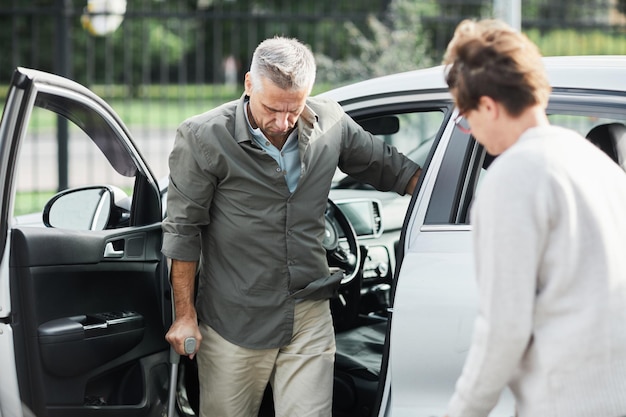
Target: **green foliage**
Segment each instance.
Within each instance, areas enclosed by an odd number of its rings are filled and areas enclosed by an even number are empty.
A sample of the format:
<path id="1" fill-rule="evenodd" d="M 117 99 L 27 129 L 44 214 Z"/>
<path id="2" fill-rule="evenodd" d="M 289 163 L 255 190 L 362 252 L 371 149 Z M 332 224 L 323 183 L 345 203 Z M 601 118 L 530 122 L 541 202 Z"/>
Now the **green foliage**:
<path id="1" fill-rule="evenodd" d="M 367 32 L 348 21 L 342 28 L 348 32 L 351 49 L 357 53 L 340 60 L 334 60 L 323 54 L 317 54 L 316 58 L 318 66 L 318 79 L 335 84 L 342 84 L 404 71 L 431 66 L 432 62 L 427 52 L 429 40 L 422 32 L 421 18 L 423 14 L 431 11 L 435 6 L 435 2 L 431 0 L 425 0 L 418 2 L 411 0 L 392 0 L 386 19 L 381 20 L 371 14 L 367 20 Z"/>
<path id="2" fill-rule="evenodd" d="M 457 16 L 465 18 L 470 18 L 484 16 L 490 9 L 493 4 L 493 0 L 439 0 L 437 1 L 439 13 L 443 16 Z"/>
<path id="3" fill-rule="evenodd" d="M 544 56 L 597 55 L 617 55 L 626 54 L 626 33 L 609 33 L 605 31 L 598 30 L 586 31 L 584 32 L 571 29 L 555 30 L 543 33 L 535 28 L 524 32 L 530 39 L 537 44 L 541 52 Z"/>
<path id="4" fill-rule="evenodd" d="M 116 32 L 106 37 L 94 37 L 81 28 L 80 17 L 86 0 L 14 0 L 0 6 L 0 62 L 0 84 L 7 84 L 13 67 L 19 65 L 55 72 L 61 71 L 57 35 L 68 30 L 69 77 L 88 86 L 107 85 L 105 95 L 145 98 L 145 89 L 151 85 L 188 84 L 215 85 L 223 81 L 222 59 L 232 54 L 239 64 L 239 78 L 247 68 L 252 52 L 260 40 L 276 35 L 297 37 L 311 46 L 318 60 L 318 83 L 334 86 L 367 78 L 438 64 L 456 25 L 464 18 L 491 17 L 493 0 L 328 0 L 306 1 L 246 0 L 128 0 L 126 19 Z M 573 3 L 566 0 L 522 0 L 523 25 L 545 55 L 598 54 L 625 54 L 623 34 L 609 32 L 614 28 L 607 24 L 609 13 L 626 10 L 626 0 L 588 0 Z M 69 7 L 63 14 L 59 7 L 62 2 Z M 220 91 L 203 91 L 209 94 L 220 94 Z M 554 30 L 555 27 L 565 27 L 571 30 Z"/>
<path id="5" fill-rule="evenodd" d="M 14 215 L 16 216 L 34 213 L 42 212 L 44 207 L 47 202 L 56 192 L 54 191 L 31 191 L 27 192 L 18 192 L 16 195 L 14 205 Z"/>
<path id="6" fill-rule="evenodd" d="M 441 63 L 447 45 L 451 39 L 455 29 L 459 22 L 465 19 L 479 19 L 491 16 L 493 0 L 436 0 L 434 6 L 429 9 L 421 18 L 422 33 L 425 38 L 430 40 L 428 44 L 427 53 L 431 58 L 433 62 L 437 64 Z"/>
<path id="7" fill-rule="evenodd" d="M 536 20 L 547 22 L 553 22 L 551 26 L 584 21 L 589 22 L 605 20 L 612 2 L 605 0 L 589 0 L 579 1 L 563 0 L 559 1 L 533 0 L 522 0 L 522 15 L 523 21 Z"/>

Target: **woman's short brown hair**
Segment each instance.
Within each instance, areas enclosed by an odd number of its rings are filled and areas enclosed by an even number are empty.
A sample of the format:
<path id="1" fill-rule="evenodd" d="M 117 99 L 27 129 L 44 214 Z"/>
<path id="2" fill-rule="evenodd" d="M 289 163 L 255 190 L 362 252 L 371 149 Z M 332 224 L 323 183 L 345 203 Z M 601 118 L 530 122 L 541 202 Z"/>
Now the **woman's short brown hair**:
<path id="1" fill-rule="evenodd" d="M 488 96 L 502 104 L 511 116 L 518 116 L 524 109 L 537 104 L 546 106 L 551 89 L 546 75 L 538 48 L 523 34 L 516 31 L 503 22 L 496 20 L 484 20 L 480 21 L 464 20 L 457 27 L 453 37 L 448 46 L 444 59 L 446 81 L 461 113 L 477 108 L 480 96 Z"/>

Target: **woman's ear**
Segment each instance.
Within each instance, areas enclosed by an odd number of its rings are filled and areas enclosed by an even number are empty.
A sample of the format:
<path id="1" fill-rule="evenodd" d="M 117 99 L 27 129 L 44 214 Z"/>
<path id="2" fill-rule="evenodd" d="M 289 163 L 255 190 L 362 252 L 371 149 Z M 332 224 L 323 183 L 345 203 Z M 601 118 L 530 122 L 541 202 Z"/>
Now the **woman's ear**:
<path id="1" fill-rule="evenodd" d="M 488 96 L 481 96 L 478 102 L 478 108 L 483 110 L 487 116 L 491 120 L 496 120 L 500 115 L 500 107 L 499 103 L 492 98 Z"/>

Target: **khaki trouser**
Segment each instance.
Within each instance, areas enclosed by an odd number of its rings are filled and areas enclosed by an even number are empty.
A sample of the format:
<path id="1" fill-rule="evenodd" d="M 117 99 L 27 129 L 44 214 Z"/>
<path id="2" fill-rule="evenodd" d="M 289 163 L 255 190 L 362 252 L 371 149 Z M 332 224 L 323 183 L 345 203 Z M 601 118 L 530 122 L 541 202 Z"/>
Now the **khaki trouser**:
<path id="1" fill-rule="evenodd" d="M 203 338 L 197 357 L 200 383 L 200 417 L 256 417 L 268 382 L 272 384 L 276 417 L 330 417 L 332 409 L 333 371 L 335 348 L 334 332 L 328 301 L 311 301 L 305 300 L 296 304 L 293 336 L 290 344 L 281 348 L 256 350 L 240 347 L 225 340 L 207 325 L 201 323 L 200 328 Z"/>

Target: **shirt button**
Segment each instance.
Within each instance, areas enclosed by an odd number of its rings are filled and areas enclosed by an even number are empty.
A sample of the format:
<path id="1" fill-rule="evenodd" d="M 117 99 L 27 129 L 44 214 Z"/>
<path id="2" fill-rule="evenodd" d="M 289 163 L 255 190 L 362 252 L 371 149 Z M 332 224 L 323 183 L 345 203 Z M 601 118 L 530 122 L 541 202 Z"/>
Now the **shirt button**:
<path id="1" fill-rule="evenodd" d="M 293 235 L 293 231 L 291 229 L 287 231 L 287 233 L 289 236 Z"/>
<path id="2" fill-rule="evenodd" d="M 279 166 L 277 169 L 276 167 L 276 172 L 281 172 L 281 168 Z"/>
<path id="3" fill-rule="evenodd" d="M 269 146 L 270 144 L 269 140 L 268 142 L 267 140 L 265 143 L 266 146 Z"/>

